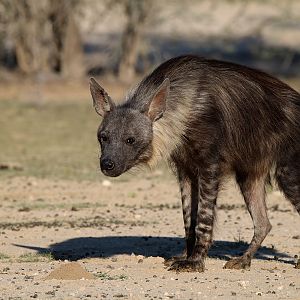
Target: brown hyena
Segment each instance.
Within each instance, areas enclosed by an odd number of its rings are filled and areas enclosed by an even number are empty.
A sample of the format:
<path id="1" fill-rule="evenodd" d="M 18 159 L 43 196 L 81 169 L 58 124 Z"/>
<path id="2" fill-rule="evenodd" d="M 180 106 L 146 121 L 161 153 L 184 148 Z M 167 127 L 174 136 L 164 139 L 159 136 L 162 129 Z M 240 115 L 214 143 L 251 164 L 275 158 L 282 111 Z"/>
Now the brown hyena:
<path id="1" fill-rule="evenodd" d="M 103 118 L 98 131 L 98 136 L 102 152 L 100 163 L 103 173 L 108 176 L 118 176 L 136 165 L 145 164 L 152 167 L 163 157 L 174 167 L 180 185 L 186 242 L 186 248 L 182 256 L 173 259 L 170 263 L 170 269 L 178 271 L 203 271 L 205 258 L 212 241 L 213 228 L 217 196 L 223 178 L 233 172 L 254 223 L 254 235 L 249 247 L 241 257 L 231 259 L 224 267 L 237 269 L 249 267 L 252 258 L 271 228 L 267 215 L 265 200 L 265 187 L 270 177 L 270 168 L 275 167 L 275 177 L 281 189 L 300 214 L 300 95 L 288 85 L 265 73 L 236 64 L 213 60 L 208 60 L 195 56 L 182 56 L 171 59 L 159 66 L 129 93 L 122 104 L 116 105 L 101 86 L 92 78 L 90 84 L 95 109 Z"/>

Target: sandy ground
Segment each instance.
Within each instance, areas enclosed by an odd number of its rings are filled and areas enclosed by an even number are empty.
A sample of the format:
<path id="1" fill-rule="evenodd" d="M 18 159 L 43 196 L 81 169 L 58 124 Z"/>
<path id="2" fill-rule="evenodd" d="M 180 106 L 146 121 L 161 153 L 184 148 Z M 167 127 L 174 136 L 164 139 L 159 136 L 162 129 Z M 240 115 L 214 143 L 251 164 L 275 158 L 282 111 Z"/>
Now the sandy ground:
<path id="1" fill-rule="evenodd" d="M 268 193 L 269 215 L 273 228 L 254 260 L 250 271 L 223 270 L 223 265 L 229 257 L 240 254 L 245 248 L 245 243 L 250 241 L 252 234 L 252 223 L 236 187 L 230 182 L 221 194 L 218 205 L 218 219 L 215 231 L 215 242 L 206 261 L 207 270 L 203 273 L 185 273 L 177 274 L 166 269 L 163 263 L 164 259 L 180 252 L 183 247 L 183 226 L 178 189 L 175 180 L 168 179 L 160 170 L 143 178 L 137 175 L 126 181 L 79 182 L 69 181 L 57 181 L 18 177 L 1 181 L 0 186 L 1 193 L 0 252 L 0 299 L 93 299 L 97 298 L 116 299 L 205 299 L 224 298 L 245 299 L 258 297 L 272 299 L 300 299 L 300 282 L 299 269 L 294 268 L 295 256 L 300 254 L 300 218 L 289 203 L 276 190 Z"/>

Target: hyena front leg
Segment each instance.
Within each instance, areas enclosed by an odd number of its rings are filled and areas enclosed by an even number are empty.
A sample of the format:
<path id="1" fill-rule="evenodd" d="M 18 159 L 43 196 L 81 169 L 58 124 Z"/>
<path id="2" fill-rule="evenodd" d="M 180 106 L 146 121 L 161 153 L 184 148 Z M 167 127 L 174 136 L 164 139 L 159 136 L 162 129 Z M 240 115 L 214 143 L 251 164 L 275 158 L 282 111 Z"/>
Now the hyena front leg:
<path id="1" fill-rule="evenodd" d="M 217 164 L 209 164 L 201 170 L 198 179 L 198 195 L 199 201 L 197 209 L 197 213 L 195 227 L 195 239 L 194 246 L 190 255 L 187 255 L 186 259 L 182 260 L 176 261 L 171 265 L 170 269 L 178 272 L 183 271 L 187 271 L 194 272 L 192 271 L 204 272 L 204 260 L 207 255 L 209 247 L 211 246 L 212 240 L 213 227 L 215 216 L 215 208 L 219 185 L 219 165 Z"/>
<path id="2" fill-rule="evenodd" d="M 251 260 L 252 258 L 271 229 L 271 225 L 267 216 L 266 206 L 265 199 L 265 193 L 266 175 L 258 179 L 254 176 L 242 174 L 237 174 L 237 181 L 239 185 L 248 209 L 252 218 L 254 226 L 254 235 L 251 242 L 249 247 L 246 251 L 242 256 L 237 258 L 233 258 L 226 263 L 224 267 L 226 269 L 246 269 L 250 268 Z"/>
<path id="3" fill-rule="evenodd" d="M 185 232 L 185 242 L 186 244 L 185 249 L 182 255 L 173 257 L 165 260 L 165 265 L 170 266 L 174 262 L 178 260 L 184 260 L 192 254 L 194 248 L 196 236 L 195 233 L 195 229 L 197 216 L 198 198 L 198 180 L 192 180 L 182 169 L 178 168 L 177 172 L 179 183 L 181 195 L 182 205 L 183 217 Z"/>

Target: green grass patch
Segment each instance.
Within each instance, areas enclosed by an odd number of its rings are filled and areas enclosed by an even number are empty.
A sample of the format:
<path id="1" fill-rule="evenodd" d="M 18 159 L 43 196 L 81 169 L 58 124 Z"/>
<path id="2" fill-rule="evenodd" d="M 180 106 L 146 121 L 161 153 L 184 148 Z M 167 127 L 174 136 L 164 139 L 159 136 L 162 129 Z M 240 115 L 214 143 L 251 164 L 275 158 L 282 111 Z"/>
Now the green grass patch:
<path id="1" fill-rule="evenodd" d="M 124 275 L 125 274 L 117 275 L 110 275 L 109 273 L 99 272 L 95 274 L 96 277 L 102 280 L 124 280 L 128 279 L 128 276 Z"/>
<path id="2" fill-rule="evenodd" d="M 90 101 L 86 101 L 70 103 L 64 103 L 62 98 L 62 102 L 28 103 L 17 101 L 0 100 L 0 107 L 1 114 L 0 123 L 0 143 L 1 147 L 0 158 L 0 165 L 6 166 L 0 170 L 0 179 L 17 176 L 33 176 L 41 178 L 81 180 L 101 180 L 105 178 L 99 170 L 99 147 L 96 135 L 97 129 L 101 120 L 99 116 L 95 113 Z M 126 173 L 118 178 L 109 180 L 127 181 L 136 175 Z M 147 176 L 145 172 L 141 172 Z"/>
<path id="3" fill-rule="evenodd" d="M 25 262 L 46 262 L 54 260 L 54 259 L 53 255 L 49 252 L 45 253 L 27 253 L 23 254 L 16 259 L 16 261 L 20 263 Z"/>
<path id="4" fill-rule="evenodd" d="M 106 227 L 110 228 L 111 224 L 118 225 L 124 225 L 133 227 L 138 226 L 142 227 L 146 225 L 153 224 L 157 224 L 157 221 L 149 222 L 136 220 L 132 221 L 120 220 L 116 217 L 112 217 L 109 219 L 99 216 L 94 217 L 80 218 L 74 220 L 60 219 L 62 220 L 46 221 L 38 220 L 34 221 L 14 222 L 0 222 L 0 230 L 9 230 L 18 231 L 24 228 L 33 228 L 37 227 L 54 228 L 62 227 L 69 228 L 101 228 Z"/>
<path id="5" fill-rule="evenodd" d="M 181 209 L 181 204 L 179 203 L 174 204 L 170 204 L 166 203 L 167 204 L 160 204 L 148 203 L 144 205 L 141 205 L 140 208 L 143 209 L 151 209 L 149 210 L 157 209 L 161 210 L 168 209 Z"/>
<path id="6" fill-rule="evenodd" d="M 46 103 L 41 105 L 11 101 L 0 101 L 0 108 L 1 113 L 0 126 L 0 143 L 1 147 L 0 160 L 1 163 L 14 163 L 22 166 L 23 170 L 8 169 L 0 172 L 0 177 L 15 176 L 21 175 L 23 176 L 50 177 L 60 179 L 76 179 L 80 180 L 91 179 L 99 179 L 98 166 L 98 146 L 96 136 L 96 132 L 99 120 L 88 103 L 63 103 L 63 98 L 61 103 Z"/>
<path id="7" fill-rule="evenodd" d="M 98 202 L 93 202 L 95 203 L 89 202 L 69 203 L 53 203 L 41 202 L 37 202 L 35 203 L 29 204 L 25 203 L 21 203 L 16 207 L 18 207 L 18 211 L 25 212 L 31 211 L 34 210 L 61 210 L 61 209 L 73 211 L 77 211 L 82 209 L 93 208 L 105 207 L 108 205 Z M 10 208 L 14 208 L 17 206 L 10 206 Z"/>
<path id="8" fill-rule="evenodd" d="M 6 255 L 8 254 L 0 253 L 0 260 L 5 260 L 10 259 L 10 256 Z"/>

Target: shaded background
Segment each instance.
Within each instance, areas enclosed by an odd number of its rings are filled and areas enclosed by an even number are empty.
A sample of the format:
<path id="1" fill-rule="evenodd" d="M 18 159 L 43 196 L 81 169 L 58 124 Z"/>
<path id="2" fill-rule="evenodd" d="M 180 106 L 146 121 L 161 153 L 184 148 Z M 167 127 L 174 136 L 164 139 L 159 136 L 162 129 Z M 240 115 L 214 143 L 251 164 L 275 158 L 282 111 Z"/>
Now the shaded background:
<path id="1" fill-rule="evenodd" d="M 1 111 L 0 128 L 0 143 L 1 147 L 0 160 L 0 177 L 24 175 L 73 179 L 92 179 L 99 178 L 98 167 L 98 148 L 95 134 L 99 120 L 92 110 L 88 87 L 88 77 L 96 76 L 112 97 L 118 101 L 124 97 L 125 91 L 160 63 L 174 56 L 188 53 L 240 63 L 261 69 L 280 77 L 297 90 L 300 85 L 300 1 L 294 0 L 277 1 L 273 0 L 260 1 L 250 0 L 192 0 L 184 1 L 132 0 L 0 0 L 0 107 Z"/>

